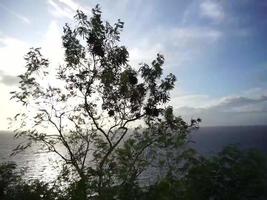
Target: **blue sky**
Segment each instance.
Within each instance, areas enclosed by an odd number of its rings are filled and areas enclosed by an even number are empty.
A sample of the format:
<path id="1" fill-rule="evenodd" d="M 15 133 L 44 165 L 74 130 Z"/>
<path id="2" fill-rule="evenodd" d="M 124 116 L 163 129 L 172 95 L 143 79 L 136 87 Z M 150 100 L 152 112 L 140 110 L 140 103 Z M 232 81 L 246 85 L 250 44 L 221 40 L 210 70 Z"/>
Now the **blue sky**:
<path id="1" fill-rule="evenodd" d="M 202 117 L 204 126 L 229 125 L 252 125 L 267 124 L 267 1 L 239 0 L 148 0 L 144 1 L 116 0 L 109 1 L 81 0 L 77 1 L 71 0 L 0 0 L 0 88 L 2 95 L 0 102 L 0 129 L 6 129 L 8 125 L 6 119 L 19 108 L 9 101 L 9 92 L 16 87 L 17 80 L 15 76 L 22 72 L 24 63 L 23 56 L 31 46 L 42 47 L 44 55 L 48 57 L 54 66 L 62 63 L 63 54 L 61 44 L 62 27 L 66 21 L 71 23 L 76 9 L 81 9 L 89 14 L 92 7 L 99 3 L 102 9 L 104 18 L 113 23 L 118 18 L 125 22 L 125 28 L 122 34 L 122 41 L 127 47 L 130 53 L 130 63 L 136 67 L 141 61 L 150 62 L 158 52 L 164 54 L 166 59 L 165 71 L 174 73 L 178 79 L 171 103 L 174 107 L 177 115 L 181 115 L 188 120 L 193 117 Z"/>

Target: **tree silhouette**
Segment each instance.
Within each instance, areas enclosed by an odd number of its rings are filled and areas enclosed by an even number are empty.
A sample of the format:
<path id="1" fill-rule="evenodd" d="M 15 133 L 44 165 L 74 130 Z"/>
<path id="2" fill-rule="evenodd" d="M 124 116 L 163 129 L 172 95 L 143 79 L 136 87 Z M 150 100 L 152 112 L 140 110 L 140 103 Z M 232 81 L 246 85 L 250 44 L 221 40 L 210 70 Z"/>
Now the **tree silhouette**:
<path id="1" fill-rule="evenodd" d="M 120 36 L 124 23 L 119 20 L 113 25 L 102 21 L 100 9 L 98 5 L 93 10 L 90 18 L 81 11 L 76 11 L 74 29 L 66 23 L 62 38 L 65 51 L 65 63 L 56 69 L 51 68 L 48 60 L 41 55 L 40 48 L 33 48 L 25 55 L 26 65 L 26 72 L 20 76 L 20 85 L 17 91 L 12 92 L 12 98 L 18 101 L 24 107 L 14 118 L 16 137 L 27 137 L 27 143 L 19 145 L 13 153 L 19 152 L 29 147 L 34 143 L 38 143 L 43 151 L 56 153 L 63 161 L 63 175 L 73 186 L 73 198 L 86 199 L 89 195 L 101 199 L 112 199 L 116 197 L 131 199 L 131 194 L 136 194 L 134 189 L 142 186 L 140 177 L 152 170 L 155 165 L 165 173 L 178 173 L 172 167 L 174 163 L 182 165 L 181 158 L 185 155 L 181 148 L 186 142 L 187 134 L 191 128 L 197 127 L 200 120 L 193 120 L 189 125 L 179 117 L 174 116 L 172 107 L 166 105 L 170 99 L 170 92 L 174 87 L 176 79 L 172 73 L 162 78 L 163 71 L 164 57 L 158 54 L 155 60 L 149 65 L 145 63 L 140 64 L 138 70 L 128 64 L 129 54 L 125 46 L 120 45 Z M 155 181 L 158 174 L 153 174 Z"/>
<path id="2" fill-rule="evenodd" d="M 193 166 L 189 171 L 185 181 L 186 189 L 185 199 L 216 199 L 220 200 L 231 199 L 235 200 L 244 199 L 266 199 L 267 195 L 266 189 L 267 185 L 267 158 L 265 154 L 256 150 L 251 149 L 242 151 L 235 146 L 227 146 L 217 155 L 210 158 L 204 158 L 198 163 Z"/>
<path id="3" fill-rule="evenodd" d="M 267 158 L 265 154 L 259 151 L 251 149 L 242 151 L 235 146 L 227 146 L 219 153 L 211 157 L 198 157 L 191 162 L 191 166 L 185 171 L 184 176 L 177 178 L 173 176 L 167 176 L 158 181 L 157 183 L 150 186 L 148 190 L 144 193 L 140 199 L 152 200 L 160 200 L 164 199 L 169 200 L 205 200 L 209 199 L 220 200 L 242 200 L 240 199 L 249 200 L 261 200 L 266 199 L 267 195 L 266 189 L 267 185 Z"/>

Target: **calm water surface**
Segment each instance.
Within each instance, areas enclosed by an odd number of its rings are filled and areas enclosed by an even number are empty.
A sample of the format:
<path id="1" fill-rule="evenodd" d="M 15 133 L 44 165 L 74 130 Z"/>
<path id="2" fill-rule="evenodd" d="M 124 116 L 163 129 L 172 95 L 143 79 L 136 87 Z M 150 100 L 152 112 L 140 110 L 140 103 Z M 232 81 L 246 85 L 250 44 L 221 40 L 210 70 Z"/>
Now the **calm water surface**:
<path id="1" fill-rule="evenodd" d="M 254 148 L 259 150 L 267 154 L 267 126 L 251 126 L 249 127 L 203 127 L 198 130 L 191 133 L 190 138 L 193 142 L 190 145 L 203 155 L 212 155 L 220 151 L 224 146 L 232 144 L 237 145 L 242 149 L 247 149 Z M 27 168 L 26 174 L 29 179 L 38 178 L 45 181 L 49 181 L 55 179 L 59 171 L 59 165 L 57 165 L 55 161 L 60 161 L 60 158 L 56 155 L 52 153 L 36 153 L 38 148 L 34 147 L 30 150 L 28 150 L 17 155 L 12 157 L 8 156 L 12 153 L 12 150 L 22 141 L 15 140 L 12 133 L 2 131 L 0 134 L 0 162 L 11 161 L 15 161 L 20 169 L 22 167 Z"/>

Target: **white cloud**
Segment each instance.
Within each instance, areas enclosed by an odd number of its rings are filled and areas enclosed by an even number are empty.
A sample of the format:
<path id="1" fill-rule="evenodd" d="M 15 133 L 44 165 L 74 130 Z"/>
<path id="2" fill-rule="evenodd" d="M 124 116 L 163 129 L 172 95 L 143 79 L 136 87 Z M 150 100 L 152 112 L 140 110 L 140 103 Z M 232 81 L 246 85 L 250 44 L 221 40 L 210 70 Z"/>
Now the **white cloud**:
<path id="1" fill-rule="evenodd" d="M 175 27 L 167 30 L 164 28 L 159 27 L 151 32 L 148 37 L 146 34 L 143 38 L 138 37 L 138 42 L 134 40 L 130 41 L 129 48 L 130 58 L 131 64 L 135 65 L 141 62 L 146 62 L 150 63 L 156 56 L 157 53 L 161 53 L 165 56 L 166 64 L 165 66 L 169 66 L 171 65 L 177 67 L 184 66 L 193 61 L 192 57 L 195 59 L 208 52 L 212 46 L 216 44 L 223 36 L 223 33 L 218 30 L 207 27 Z"/>
<path id="2" fill-rule="evenodd" d="M 52 65 L 57 66 L 59 66 L 64 60 L 64 52 L 62 42 L 62 30 L 58 23 L 56 21 L 52 21 L 49 25 L 46 32 L 39 45 L 38 46 L 42 47 L 42 50 L 41 50 L 45 57 L 47 57 Z"/>
<path id="3" fill-rule="evenodd" d="M 10 92 L 14 90 L 14 87 L 9 87 L 3 84 L 0 84 L 1 97 L 0 100 L 0 111 L 1 109 L 0 116 L 0 130 L 7 130 L 9 125 L 7 124 L 9 123 L 8 118 L 14 116 L 16 112 L 21 108 L 14 102 L 11 103 L 10 98 L 11 97 Z"/>
<path id="4" fill-rule="evenodd" d="M 8 122 L 7 118 L 13 116 L 19 108 L 15 103 L 10 101 L 10 92 L 14 90 L 13 80 L 11 85 L 11 79 L 15 79 L 15 76 L 23 72 L 24 61 L 23 57 L 28 50 L 30 46 L 26 43 L 20 40 L 13 38 L 9 37 L 5 37 L 1 36 L 0 39 L 0 72 L 1 70 L 0 79 L 0 89 L 1 93 L 0 104 L 0 130 L 7 130 L 8 126 Z"/>
<path id="5" fill-rule="evenodd" d="M 6 85 L 16 85 L 19 81 L 18 77 L 16 76 L 8 75 L 4 73 L 1 71 L 0 72 L 0 83 L 2 83 Z"/>
<path id="6" fill-rule="evenodd" d="M 25 54 L 28 50 L 30 46 L 29 44 L 25 43 L 25 42 L 15 38 L 3 36 L 1 37 L 0 35 L 0 70 L 9 75 L 16 75 L 22 72 L 23 68 L 23 64 L 24 62 L 23 58 Z"/>
<path id="7" fill-rule="evenodd" d="M 219 22 L 223 20 L 225 16 L 222 6 L 220 5 L 218 1 L 212 0 L 205 0 L 200 3 L 200 15 L 204 17 L 208 18 L 216 22 Z"/>
<path id="8" fill-rule="evenodd" d="M 158 53 L 162 52 L 163 47 L 162 46 L 162 45 L 158 43 L 158 44 L 151 45 L 149 49 L 147 45 L 145 45 L 141 47 L 134 47 L 129 49 L 130 63 L 133 67 L 137 67 L 139 64 L 144 62 L 147 63 L 151 63 L 151 61 L 155 59 L 157 54 Z"/>
<path id="9" fill-rule="evenodd" d="M 75 9 L 80 9 L 81 7 L 77 2 L 76 0 L 76 2 L 72 0 L 57 0 L 60 2 L 64 4 L 70 8 L 74 9 L 77 10 Z"/>
<path id="10" fill-rule="evenodd" d="M 195 107 L 202 107 L 210 103 L 210 97 L 206 95 L 181 95 L 177 97 L 173 97 L 170 104 L 177 108 L 182 107 L 188 107 L 186 106 Z"/>
<path id="11" fill-rule="evenodd" d="M 1 112 L 0 115 L 0 130 L 8 129 L 8 123 L 7 118 L 12 116 L 16 113 L 19 108 L 14 102 L 10 101 L 10 91 L 14 90 L 15 77 L 19 74 L 24 72 L 24 64 L 25 66 L 24 56 L 32 45 L 15 38 L 2 36 L 2 38 L 0 34 L 0 92 L 1 90 L 0 107 Z M 61 29 L 55 21 L 52 21 L 48 27 L 46 32 L 40 42 L 33 47 L 42 47 L 41 52 L 45 57 L 49 59 L 50 64 L 54 70 L 59 64 L 63 62 L 64 56 L 64 51 L 62 47 L 62 43 L 61 36 L 62 36 Z"/>
<path id="12" fill-rule="evenodd" d="M 56 2 L 52 0 L 48 0 L 49 6 L 50 4 L 53 8 L 53 10 L 49 10 L 51 14 L 55 17 L 59 17 L 58 18 L 62 17 L 66 17 L 72 19 L 74 15 L 74 13 L 73 9 L 68 8 L 64 7 L 60 7 Z"/>
<path id="13" fill-rule="evenodd" d="M 176 41 L 173 41 L 178 43 L 176 44 L 181 44 L 181 42 L 188 44 L 193 43 L 200 42 L 204 41 L 205 43 L 209 42 L 208 43 L 216 41 L 223 36 L 222 32 L 218 30 L 206 27 L 186 27 L 184 28 L 177 28 L 173 29 L 172 34 L 173 39 Z"/>
<path id="14" fill-rule="evenodd" d="M 78 1 L 68 0 L 47 0 L 48 4 L 54 9 L 49 9 L 49 11 L 54 17 L 59 18 L 65 17 L 66 18 L 72 19 L 75 14 L 76 10 L 87 10 L 87 12 L 90 8 L 87 6 L 83 6 L 78 3 L 76 2 Z"/>
<path id="15" fill-rule="evenodd" d="M 23 72 L 25 63 L 24 56 L 32 45 L 16 38 L 5 36 L 0 36 L 0 70 L 6 75 L 15 76 Z M 47 31 L 41 39 L 39 43 L 35 44 L 34 43 L 34 47 L 41 47 L 41 51 L 53 64 L 58 65 L 63 61 L 63 57 L 64 53 L 62 46 L 62 41 L 61 37 L 62 35 L 62 31 L 56 21 L 52 21 L 48 27 Z"/>
<path id="16" fill-rule="evenodd" d="M 241 92 L 242 96 L 238 95 L 235 95 L 218 98 L 212 98 L 208 96 L 204 95 L 188 95 L 177 97 L 173 99 L 172 104 L 175 108 L 176 114 L 183 116 L 187 120 L 199 117 L 203 119 L 202 125 L 210 125 L 214 126 L 219 125 L 261 125 L 267 123 L 267 99 L 266 92 L 260 93 L 255 93 L 253 92 L 257 90 L 252 89 L 253 93 L 250 92 Z"/>
<path id="17" fill-rule="evenodd" d="M 0 77 L 0 89 L 1 93 L 0 104 L 0 130 L 6 130 L 8 127 L 8 122 L 7 118 L 13 116 L 19 108 L 16 104 L 11 103 L 10 98 L 10 91 L 14 90 L 15 77 L 23 71 L 24 62 L 23 57 L 30 47 L 29 44 L 15 38 L 0 36 L 0 72 L 1 70 Z"/>
<path id="18" fill-rule="evenodd" d="M 267 89 L 262 88 L 258 87 L 257 88 L 253 88 L 243 91 L 242 91 L 240 95 L 243 96 L 254 98 L 259 98 L 263 96 L 267 96 Z"/>
<path id="19" fill-rule="evenodd" d="M 0 7 L 7 11 L 8 13 L 14 16 L 25 23 L 29 24 L 32 22 L 29 20 L 30 19 L 10 9 L 1 3 L 0 2 Z"/>

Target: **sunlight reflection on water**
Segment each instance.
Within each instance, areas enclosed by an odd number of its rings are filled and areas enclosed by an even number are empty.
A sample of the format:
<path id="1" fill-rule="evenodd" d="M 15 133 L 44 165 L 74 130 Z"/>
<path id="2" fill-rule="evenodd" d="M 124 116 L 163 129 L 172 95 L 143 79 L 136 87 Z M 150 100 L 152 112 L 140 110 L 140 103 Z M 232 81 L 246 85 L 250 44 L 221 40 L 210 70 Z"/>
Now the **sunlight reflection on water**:
<path id="1" fill-rule="evenodd" d="M 60 157 L 54 153 L 43 153 L 38 150 L 38 146 L 36 145 L 14 156 L 10 156 L 13 150 L 21 141 L 13 139 L 13 133 L 6 133 L 0 132 L 0 163 L 4 162 L 11 161 L 16 163 L 18 169 L 23 169 L 25 179 L 30 180 L 38 178 L 43 181 L 48 182 L 55 180 L 59 174 L 61 167 L 60 162 L 62 162 Z"/>
<path id="2" fill-rule="evenodd" d="M 26 177 L 29 179 L 40 179 L 43 181 L 48 182 L 52 181 L 56 179 L 60 171 L 60 165 L 59 163 L 61 160 L 59 156 L 53 153 L 36 153 L 38 154 L 34 154 L 34 155 L 31 159 L 27 160 L 26 168 L 27 166 Z"/>

